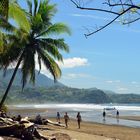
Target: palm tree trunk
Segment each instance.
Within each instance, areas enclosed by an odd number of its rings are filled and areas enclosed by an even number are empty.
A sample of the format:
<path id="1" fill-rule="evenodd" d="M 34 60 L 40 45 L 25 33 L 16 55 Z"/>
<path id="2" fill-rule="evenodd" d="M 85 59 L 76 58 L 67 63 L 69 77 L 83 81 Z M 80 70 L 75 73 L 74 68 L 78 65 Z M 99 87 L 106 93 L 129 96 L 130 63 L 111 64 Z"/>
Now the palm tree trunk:
<path id="1" fill-rule="evenodd" d="M 15 68 L 12 76 L 9 83 L 7 88 L 4 94 L 0 103 L 0 111 L 6 98 L 8 94 L 13 82 L 17 71 L 22 60 L 22 59 L 24 52 L 24 50 L 21 55 Z"/>

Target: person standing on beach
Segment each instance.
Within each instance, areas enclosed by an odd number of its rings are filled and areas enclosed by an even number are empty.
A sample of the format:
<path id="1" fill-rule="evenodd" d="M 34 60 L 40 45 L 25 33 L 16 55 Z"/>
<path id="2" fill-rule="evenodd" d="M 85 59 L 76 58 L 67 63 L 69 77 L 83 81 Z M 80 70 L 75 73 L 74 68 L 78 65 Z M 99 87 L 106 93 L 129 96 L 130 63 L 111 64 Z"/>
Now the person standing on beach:
<path id="1" fill-rule="evenodd" d="M 104 108 L 103 113 L 103 121 L 105 121 L 106 113 Z"/>
<path id="2" fill-rule="evenodd" d="M 66 128 L 68 128 L 68 125 L 69 117 L 67 113 L 66 111 L 64 117 Z"/>
<path id="3" fill-rule="evenodd" d="M 60 123 L 60 114 L 61 113 L 57 112 L 57 117 L 56 115 L 57 119 L 57 122 Z"/>
<path id="4" fill-rule="evenodd" d="M 116 114 L 116 118 L 119 119 L 119 111 L 117 110 Z"/>
<path id="5" fill-rule="evenodd" d="M 77 113 L 77 119 L 78 127 L 80 130 L 80 124 L 82 120 L 81 117 L 80 112 Z"/>

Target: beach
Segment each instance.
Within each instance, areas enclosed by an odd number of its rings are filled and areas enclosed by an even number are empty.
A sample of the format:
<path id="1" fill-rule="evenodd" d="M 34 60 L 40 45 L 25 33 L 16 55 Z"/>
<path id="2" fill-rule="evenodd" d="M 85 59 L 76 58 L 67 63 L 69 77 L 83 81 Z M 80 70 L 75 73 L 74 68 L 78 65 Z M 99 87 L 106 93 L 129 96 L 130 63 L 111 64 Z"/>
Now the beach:
<path id="1" fill-rule="evenodd" d="M 126 107 L 125 111 L 123 106 L 123 111 L 119 106 L 120 112 L 119 121 L 118 123 L 116 118 L 111 116 L 106 116 L 106 120 L 107 121 L 103 122 L 102 113 L 102 109 L 104 106 L 98 106 L 99 109 L 95 109 L 95 105 L 75 105 L 69 104 L 71 105 L 61 104 L 53 104 L 47 105 L 49 104 L 46 105 L 42 105 L 36 106 L 30 105 L 32 106 L 14 106 L 16 107 L 11 106 L 10 111 L 9 109 L 11 115 L 16 115 L 20 114 L 24 117 L 27 116 L 32 117 L 31 118 L 36 116 L 37 114 L 41 114 L 42 118 L 46 118 L 51 121 L 56 122 L 56 112 L 60 110 L 61 116 L 61 124 L 64 124 L 64 120 L 63 117 L 66 110 L 67 110 L 70 118 L 70 120 L 68 123 L 68 128 L 52 125 L 51 124 L 45 125 L 39 125 L 37 129 L 38 129 L 40 133 L 46 136 L 56 135 L 57 139 L 58 140 L 71 140 L 66 137 L 68 136 L 73 140 L 140 140 L 140 130 L 139 123 L 140 117 L 139 112 L 139 108 L 133 107 L 134 108 Z M 77 123 L 75 115 L 77 114 L 77 111 L 80 111 L 82 116 L 81 128 L 79 130 Z M 57 136 L 61 133 L 61 137 Z M 109 114 L 112 112 L 106 112 Z M 89 107 L 91 106 L 92 108 Z"/>
<path id="2" fill-rule="evenodd" d="M 51 135 L 56 133 L 60 133 L 67 134 L 71 137 L 72 140 L 139 140 L 140 138 L 140 129 L 138 128 L 134 128 L 121 126 L 111 125 L 102 124 L 90 122 L 84 122 L 86 121 L 81 122 L 81 127 L 82 128 L 78 129 L 77 122 L 76 120 L 72 119 L 69 121 L 69 125 L 68 128 L 58 126 L 50 125 L 51 124 L 45 125 L 40 125 L 39 128 L 40 133 L 41 133 L 44 135 Z M 57 120 L 54 118 L 50 118 L 50 120 L 55 121 Z M 61 123 L 64 123 L 64 121 L 62 118 Z"/>

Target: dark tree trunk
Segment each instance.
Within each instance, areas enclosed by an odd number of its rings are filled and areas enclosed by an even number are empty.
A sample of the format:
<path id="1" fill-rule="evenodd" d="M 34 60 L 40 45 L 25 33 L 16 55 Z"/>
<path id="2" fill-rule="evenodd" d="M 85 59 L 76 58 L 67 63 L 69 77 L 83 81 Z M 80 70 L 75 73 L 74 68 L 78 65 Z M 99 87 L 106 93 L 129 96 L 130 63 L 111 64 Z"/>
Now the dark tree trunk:
<path id="1" fill-rule="evenodd" d="M 17 71 L 22 60 L 22 59 L 24 52 L 24 50 L 21 55 L 15 68 L 12 76 L 9 83 L 7 88 L 4 94 L 0 103 L 0 109 L 1 109 L 3 105 L 8 94 L 13 82 Z"/>

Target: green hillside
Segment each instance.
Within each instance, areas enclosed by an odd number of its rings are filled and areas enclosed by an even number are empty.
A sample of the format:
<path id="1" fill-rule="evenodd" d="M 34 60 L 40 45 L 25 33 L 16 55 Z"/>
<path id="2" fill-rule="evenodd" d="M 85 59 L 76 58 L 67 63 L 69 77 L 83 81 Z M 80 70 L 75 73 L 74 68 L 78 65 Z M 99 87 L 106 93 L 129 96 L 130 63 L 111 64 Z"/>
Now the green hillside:
<path id="1" fill-rule="evenodd" d="M 104 91 L 96 88 L 84 89 L 71 88 L 63 85 L 64 84 L 59 83 L 55 83 L 50 79 L 44 75 L 43 74 L 37 75 L 36 81 L 36 85 L 32 86 L 31 84 L 27 84 L 26 88 L 22 91 L 21 92 L 20 79 L 20 70 L 19 70 L 13 85 L 11 89 L 6 102 L 9 104 L 25 104 L 46 103 L 94 103 L 99 103 L 97 104 L 106 103 L 140 103 L 140 95 L 136 94 L 119 94 L 109 91 Z M 11 71 L 10 69 L 6 78 L 2 78 L 2 72 L 0 72 L 0 96 L 2 96 L 7 86 L 8 81 L 9 81 Z"/>

